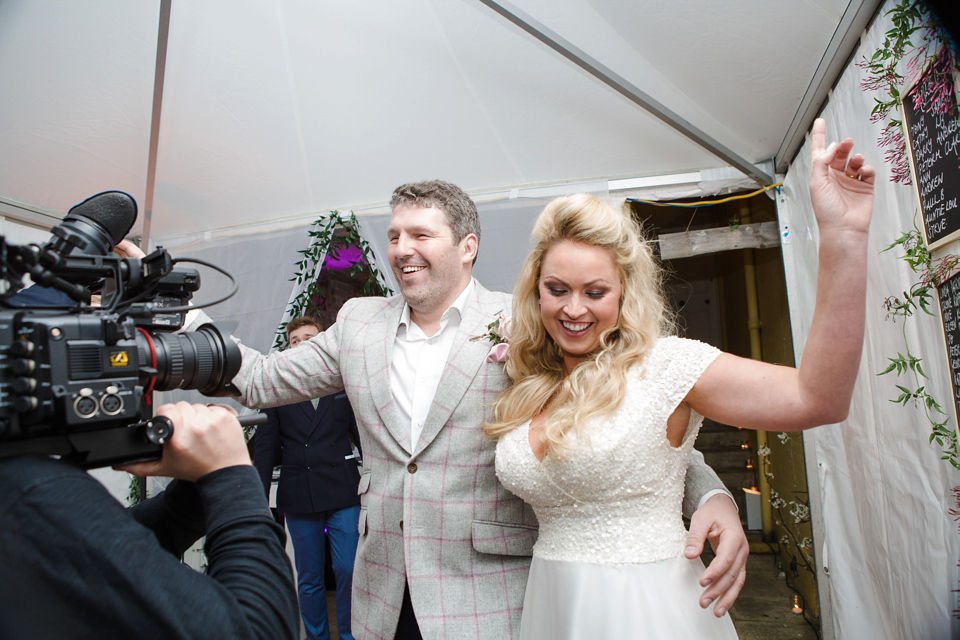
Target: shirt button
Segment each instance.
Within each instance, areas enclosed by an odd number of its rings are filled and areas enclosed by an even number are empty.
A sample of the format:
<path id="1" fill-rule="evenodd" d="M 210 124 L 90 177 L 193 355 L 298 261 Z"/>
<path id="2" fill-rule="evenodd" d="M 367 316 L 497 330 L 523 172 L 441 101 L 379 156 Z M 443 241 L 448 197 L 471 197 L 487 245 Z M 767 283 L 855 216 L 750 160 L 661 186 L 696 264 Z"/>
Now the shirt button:
<path id="1" fill-rule="evenodd" d="M 414 463 L 409 463 L 407 467 L 409 473 L 412 474 L 416 473 L 418 468 L 416 464 Z"/>

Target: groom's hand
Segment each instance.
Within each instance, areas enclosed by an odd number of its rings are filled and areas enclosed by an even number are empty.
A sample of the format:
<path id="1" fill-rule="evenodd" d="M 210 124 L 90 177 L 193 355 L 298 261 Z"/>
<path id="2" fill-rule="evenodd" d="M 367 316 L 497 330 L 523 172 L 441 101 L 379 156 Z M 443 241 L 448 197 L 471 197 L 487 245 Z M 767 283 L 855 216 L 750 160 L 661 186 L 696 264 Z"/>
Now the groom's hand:
<path id="1" fill-rule="evenodd" d="M 700 599 L 700 607 L 706 608 L 715 601 L 714 613 L 718 618 L 726 614 L 740 593 L 746 578 L 745 568 L 749 551 L 749 546 L 735 505 L 727 495 L 717 494 L 708 499 L 692 516 L 687 543 L 684 554 L 688 558 L 695 558 L 702 553 L 705 540 L 709 539 L 716 556 L 700 577 L 700 585 L 706 588 Z"/>

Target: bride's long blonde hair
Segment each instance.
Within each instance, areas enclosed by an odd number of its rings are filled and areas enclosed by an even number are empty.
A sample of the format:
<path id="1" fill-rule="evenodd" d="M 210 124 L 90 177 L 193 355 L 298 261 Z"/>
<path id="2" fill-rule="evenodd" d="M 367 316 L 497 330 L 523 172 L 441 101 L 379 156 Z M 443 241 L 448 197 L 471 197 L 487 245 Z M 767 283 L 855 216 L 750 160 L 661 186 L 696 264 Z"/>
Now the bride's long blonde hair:
<path id="1" fill-rule="evenodd" d="M 625 394 L 626 371 L 631 367 L 642 362 L 659 337 L 672 326 L 662 292 L 662 273 L 655 261 L 651 247 L 642 241 L 639 228 L 629 215 L 587 194 L 577 194 L 556 199 L 548 204 L 535 223 L 532 235 L 536 245 L 526 259 L 514 291 L 512 321 L 506 372 L 513 382 L 497 399 L 494 406 L 494 421 L 485 425 L 486 435 L 498 437 L 538 415 L 550 403 L 552 408 L 539 434 L 547 454 L 561 455 L 570 449 L 569 434 L 578 434 L 587 418 L 610 415 L 620 404 Z M 538 282 L 544 256 L 557 241 L 567 240 L 601 247 L 609 252 L 617 265 L 621 285 L 620 314 L 617 324 L 601 334 L 600 348 L 577 366 L 566 376 L 562 351 L 545 330 L 540 314 Z"/>

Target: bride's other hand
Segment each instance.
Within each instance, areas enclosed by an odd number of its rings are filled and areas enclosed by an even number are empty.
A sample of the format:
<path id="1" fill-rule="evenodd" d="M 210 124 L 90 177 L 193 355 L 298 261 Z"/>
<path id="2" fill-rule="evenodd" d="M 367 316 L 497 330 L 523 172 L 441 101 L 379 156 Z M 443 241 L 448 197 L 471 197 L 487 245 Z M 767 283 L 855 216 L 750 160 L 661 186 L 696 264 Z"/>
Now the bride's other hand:
<path id="1" fill-rule="evenodd" d="M 709 540 L 716 555 L 700 577 L 700 585 L 706 588 L 700 599 L 700 607 L 706 608 L 715 601 L 714 613 L 718 618 L 727 613 L 737 598 L 745 582 L 745 571 L 749 550 L 749 545 L 741 523 L 738 511 L 728 495 L 718 494 L 708 499 L 692 516 L 684 556 L 691 559 L 701 555 L 705 540 Z"/>

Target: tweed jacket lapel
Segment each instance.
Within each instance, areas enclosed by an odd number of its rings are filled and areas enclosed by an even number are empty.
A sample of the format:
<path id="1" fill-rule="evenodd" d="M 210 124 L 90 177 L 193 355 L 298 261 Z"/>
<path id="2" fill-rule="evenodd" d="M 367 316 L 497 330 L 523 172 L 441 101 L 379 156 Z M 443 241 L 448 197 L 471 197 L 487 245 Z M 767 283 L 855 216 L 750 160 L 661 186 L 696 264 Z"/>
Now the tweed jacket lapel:
<path id="1" fill-rule="evenodd" d="M 364 351 L 365 364 L 369 377 L 370 395 L 382 423 L 394 439 L 407 453 L 411 453 L 410 440 L 410 425 L 402 423 L 390 390 L 390 367 L 394 343 L 404 304 L 403 297 L 398 295 L 393 298 L 389 307 L 380 317 L 380 324 L 371 324 L 366 332 L 367 340 Z"/>
<path id="2" fill-rule="evenodd" d="M 463 315 L 432 404 L 425 421 L 424 426 L 416 447 L 417 455 L 432 442 L 442 428 L 447 422 L 457 405 L 467 392 L 477 372 L 484 363 L 491 347 L 487 340 L 470 340 L 487 332 L 487 324 L 498 311 L 506 315 L 510 313 L 510 309 L 504 309 L 502 303 L 491 304 L 487 299 L 487 290 L 477 283 L 472 298 L 464 308 Z"/>

